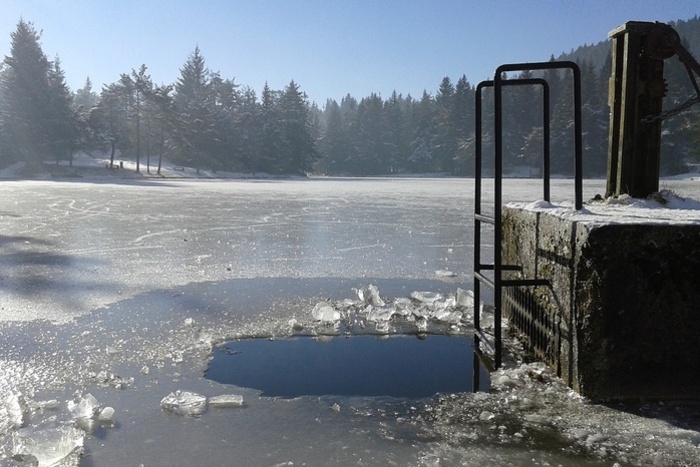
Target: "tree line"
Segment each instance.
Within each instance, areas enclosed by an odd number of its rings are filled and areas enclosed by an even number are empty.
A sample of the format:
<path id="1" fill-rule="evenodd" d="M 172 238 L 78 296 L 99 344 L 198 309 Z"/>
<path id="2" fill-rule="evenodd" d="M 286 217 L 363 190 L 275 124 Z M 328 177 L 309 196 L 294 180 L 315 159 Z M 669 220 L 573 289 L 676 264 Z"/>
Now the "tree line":
<path id="1" fill-rule="evenodd" d="M 455 83 L 448 77 L 443 78 L 434 95 L 425 90 L 419 99 L 394 93 L 386 99 L 375 93 L 360 99 L 347 95 L 339 102 L 329 99 L 322 108 L 311 102 L 293 79 L 283 90 L 273 90 L 266 84 L 260 94 L 209 69 L 198 47 L 186 60 L 175 83 L 158 86 L 151 81 L 146 64 L 121 75 L 119 80 L 95 92 L 88 77 L 83 88 L 70 92 L 58 57 L 51 62 L 41 50 L 40 37 L 31 22 L 20 20 L 11 37 L 11 49 L 0 70 L 0 167 L 22 160 L 33 167 L 48 159 L 70 162 L 75 151 L 106 150 L 113 166 L 116 157 L 136 160 L 136 170 L 160 173 L 163 161 L 211 170 L 279 174 L 379 175 L 409 173 L 438 173 L 472 176 L 474 167 L 475 87 L 463 74 Z M 538 174 L 542 152 L 542 90 L 534 86 L 504 87 L 504 168 L 512 173 Z M 607 100 L 611 61 L 610 54 L 600 65 L 587 58 L 580 61 L 583 88 L 584 172 L 587 177 L 605 175 L 609 111 Z M 573 173 L 573 122 L 571 77 L 557 70 L 542 73 L 550 87 L 552 173 L 566 175 Z M 662 152 L 663 173 L 683 171 L 685 163 L 699 155 L 700 115 L 696 109 L 665 122 Z M 682 64 L 669 60 L 665 68 L 669 91 L 664 104 L 670 108 L 685 100 L 695 92 Z M 483 145 L 486 158 L 493 150 L 492 93 L 483 92 Z M 533 73 L 526 72 L 506 78 L 531 78 Z"/>
<path id="2" fill-rule="evenodd" d="M 118 81 L 104 86 L 99 94 L 93 91 L 89 77 L 83 87 L 71 94 L 58 59 L 49 61 L 41 49 L 39 36 L 32 23 L 20 20 L 11 37 L 11 53 L 5 58 L 0 74 L 0 164 L 4 166 L 19 161 L 35 166 L 50 158 L 57 161 L 70 160 L 76 151 L 106 150 L 110 156 L 110 166 L 114 165 L 116 156 L 136 160 L 136 171 L 153 169 L 159 174 L 164 157 L 175 163 L 214 170 L 264 172 L 275 174 L 303 174 L 313 170 L 313 164 L 318 160 L 311 108 L 299 85 L 292 80 L 282 91 L 274 91 L 265 85 L 259 100 L 255 92 L 209 70 L 199 49 L 195 49 L 182 67 L 177 81 L 169 85 L 154 85 L 145 65 L 121 75 Z"/>

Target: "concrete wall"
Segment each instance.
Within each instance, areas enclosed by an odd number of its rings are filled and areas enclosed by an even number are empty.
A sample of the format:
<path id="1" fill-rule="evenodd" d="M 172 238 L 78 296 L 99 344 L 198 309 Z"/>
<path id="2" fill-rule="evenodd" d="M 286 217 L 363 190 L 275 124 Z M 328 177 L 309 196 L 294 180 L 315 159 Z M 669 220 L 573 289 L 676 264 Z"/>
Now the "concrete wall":
<path id="1" fill-rule="evenodd" d="M 551 337 L 556 350 L 544 359 L 570 386 L 583 395 L 595 399 L 656 398 L 666 399 L 683 398 L 700 399 L 700 226 L 635 223 L 611 224 L 589 223 L 542 211 L 505 207 L 503 219 L 503 262 L 522 266 L 522 273 L 511 273 L 511 277 L 544 278 L 551 281 L 551 287 L 530 288 L 527 292 L 539 310 L 531 311 L 531 318 L 536 320 L 547 314 L 555 317 L 558 334 Z M 506 317 L 512 310 L 504 300 Z M 528 326 L 520 325 L 521 331 L 531 332 Z"/>

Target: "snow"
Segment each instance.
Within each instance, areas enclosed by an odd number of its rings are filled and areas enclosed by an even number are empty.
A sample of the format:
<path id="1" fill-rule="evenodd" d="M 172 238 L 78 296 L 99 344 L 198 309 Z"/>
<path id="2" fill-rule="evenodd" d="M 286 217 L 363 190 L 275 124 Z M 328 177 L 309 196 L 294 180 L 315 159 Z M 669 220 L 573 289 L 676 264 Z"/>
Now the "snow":
<path id="1" fill-rule="evenodd" d="M 700 225 L 700 201 L 694 199 L 683 197 L 668 189 L 664 189 L 646 199 L 632 198 L 625 194 L 620 197 L 589 201 L 582 210 L 576 210 L 572 203 L 559 203 L 555 204 L 542 200 L 538 200 L 526 203 L 509 203 L 508 206 L 529 211 L 544 213 L 593 226 L 599 226 L 617 224 L 690 225 Z"/>
<path id="2" fill-rule="evenodd" d="M 58 177 L 69 178 L 73 177 L 98 179 L 113 178 L 178 179 L 246 179 L 250 178 L 261 179 L 295 178 L 293 177 L 280 177 L 265 173 L 258 172 L 254 174 L 237 172 L 217 171 L 206 169 L 197 169 L 172 163 L 167 160 L 162 160 L 160 172 L 158 174 L 158 157 L 151 157 L 148 165 L 146 156 L 139 161 L 139 173 L 135 174 L 137 165 L 135 160 L 121 158 L 118 152 L 115 158 L 113 168 L 109 169 L 110 159 L 109 154 L 99 150 L 97 151 L 81 151 L 74 154 L 72 162 L 68 161 L 61 161 L 57 164 L 52 160 L 45 160 L 46 172 L 37 174 L 30 177 L 36 179 L 52 179 L 51 172 L 62 168 L 58 173 Z M 19 179 L 27 177 L 24 173 L 25 162 L 18 162 L 0 170 L 0 179 Z"/>

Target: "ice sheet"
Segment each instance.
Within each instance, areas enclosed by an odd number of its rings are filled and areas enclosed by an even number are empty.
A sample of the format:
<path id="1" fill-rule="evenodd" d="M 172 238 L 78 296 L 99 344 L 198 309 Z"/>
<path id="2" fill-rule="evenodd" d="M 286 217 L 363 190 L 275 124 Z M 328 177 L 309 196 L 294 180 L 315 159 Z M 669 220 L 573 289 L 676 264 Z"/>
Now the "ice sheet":
<path id="1" fill-rule="evenodd" d="M 35 431 L 55 430 L 58 438 L 76 423 L 66 403 L 91 393 L 99 402 L 99 411 L 65 443 L 66 451 L 80 437 L 93 465 L 226 464 L 234 458 L 239 465 L 316 464 L 426 465 L 549 464 L 603 465 L 626 464 L 692 465 L 698 454 L 700 417 L 692 406 L 648 404 L 630 407 L 592 405 L 572 394 L 551 374 L 536 366 L 515 367 L 496 375 L 498 391 L 488 395 L 459 394 L 408 404 L 399 400 L 338 398 L 302 398 L 284 402 L 260 397 L 253 391 L 218 385 L 201 378 L 214 344 L 228 339 L 303 334 L 323 336 L 344 330 L 370 332 L 401 332 L 404 328 L 391 326 L 414 319 L 412 330 L 430 331 L 431 325 L 448 332 L 454 324 L 450 312 L 470 308 L 472 181 L 457 179 L 425 180 L 371 180 L 196 182 L 4 182 L 0 184 L 3 305 L 0 311 L 0 390 L 4 397 L 0 401 L 0 462 L 10 461 L 13 436 L 35 436 Z M 180 417 L 160 408 L 159 400 L 180 389 L 210 398 L 222 394 L 241 395 L 246 402 L 239 410 L 208 410 L 197 417 Z M 317 326 L 311 311 L 322 300 L 340 312 L 358 309 L 346 327 Z M 507 187 L 507 201 L 536 201 L 542 188 L 538 182 L 520 180 Z M 572 181 L 553 181 L 554 204 L 573 198 Z M 413 291 L 443 295 L 439 309 L 409 297 Z M 374 284 L 384 305 L 366 302 L 351 290 L 369 290 Z M 684 196 L 699 191 L 695 184 L 673 181 L 674 189 Z M 587 182 L 587 198 L 602 190 L 605 181 Z M 369 326 L 367 306 L 377 307 L 376 317 L 392 315 Z M 98 424 L 102 412 L 114 427 Z M 456 276 L 438 275 L 435 271 L 451 271 Z M 457 332 L 469 332 L 460 324 Z"/>

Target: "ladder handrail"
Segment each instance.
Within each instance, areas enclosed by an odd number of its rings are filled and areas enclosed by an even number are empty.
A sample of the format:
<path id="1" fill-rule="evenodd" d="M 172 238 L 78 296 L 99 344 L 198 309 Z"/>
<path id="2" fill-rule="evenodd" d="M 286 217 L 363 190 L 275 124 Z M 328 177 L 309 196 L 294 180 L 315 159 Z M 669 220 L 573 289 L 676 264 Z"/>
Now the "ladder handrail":
<path id="1" fill-rule="evenodd" d="M 502 288 L 519 285 L 528 286 L 546 285 L 549 281 L 542 279 L 504 280 L 502 276 L 503 271 L 511 269 L 502 265 L 502 180 L 503 176 L 502 159 L 502 90 L 503 86 L 522 85 L 543 85 L 543 137 L 544 141 L 543 160 L 543 199 L 550 201 L 550 118 L 549 85 L 544 78 L 512 79 L 503 79 L 503 73 L 511 71 L 525 71 L 569 68 L 573 71 L 574 94 L 575 206 L 578 211 L 582 208 L 582 137 L 581 110 L 581 81 L 580 70 L 577 64 L 571 61 L 550 61 L 501 65 L 495 71 L 494 80 L 481 82 L 476 86 L 475 139 L 475 191 L 474 240 L 474 272 L 473 276 L 475 309 L 474 314 L 475 342 L 475 351 L 479 352 L 481 335 L 480 310 L 481 282 L 494 290 L 494 368 L 500 368 L 502 361 Z M 494 172 L 494 214 L 491 218 L 482 214 L 481 210 L 482 198 L 482 111 L 481 94 L 484 87 L 494 87 L 494 141 L 495 149 Z M 492 265 L 482 265 L 481 260 L 481 222 L 493 223 L 494 227 L 494 261 Z M 493 270 L 493 279 L 484 276 L 481 270 Z"/>

